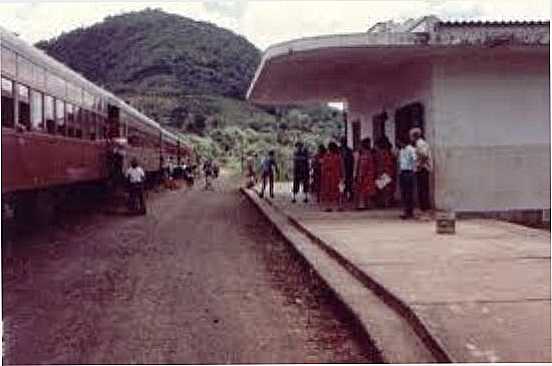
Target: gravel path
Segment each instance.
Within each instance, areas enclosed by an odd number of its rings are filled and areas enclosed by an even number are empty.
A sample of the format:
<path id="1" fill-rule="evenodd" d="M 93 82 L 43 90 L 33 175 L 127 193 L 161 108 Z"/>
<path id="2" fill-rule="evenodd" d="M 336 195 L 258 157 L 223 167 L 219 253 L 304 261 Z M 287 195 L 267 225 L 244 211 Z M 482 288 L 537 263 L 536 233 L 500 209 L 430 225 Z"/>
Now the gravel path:
<path id="1" fill-rule="evenodd" d="M 355 331 L 345 314 L 321 284 L 298 259 L 250 204 L 241 196 L 232 180 L 225 178 L 218 181 L 216 192 L 206 192 L 198 188 L 164 192 L 149 198 L 149 212 L 145 218 L 89 213 L 67 218 L 68 223 L 61 227 L 46 229 L 19 237 L 8 253 L 4 247 L 2 266 L 3 281 L 4 362 L 11 364 L 34 363 L 125 363 L 277 363 L 378 362 L 376 352 L 358 345 L 367 343 Z"/>

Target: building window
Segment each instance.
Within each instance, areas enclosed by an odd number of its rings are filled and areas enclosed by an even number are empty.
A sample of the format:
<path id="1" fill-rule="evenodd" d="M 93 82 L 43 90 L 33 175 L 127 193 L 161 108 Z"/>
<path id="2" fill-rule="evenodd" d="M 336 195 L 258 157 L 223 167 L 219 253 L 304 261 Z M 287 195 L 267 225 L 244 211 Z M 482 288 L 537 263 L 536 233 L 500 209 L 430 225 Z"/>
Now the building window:
<path id="1" fill-rule="evenodd" d="M 14 121 L 15 103 L 13 89 L 13 83 L 11 80 L 1 77 L 1 119 L 2 127 L 14 127 Z"/>
<path id="2" fill-rule="evenodd" d="M 54 98 L 48 95 L 44 95 L 44 117 L 46 125 L 46 129 L 49 134 L 55 134 L 55 117 L 54 113 L 55 109 L 55 105 Z"/>
<path id="3" fill-rule="evenodd" d="M 30 104 L 29 88 L 23 85 L 17 85 L 19 102 L 19 113 L 18 124 L 23 128 L 29 131 L 31 127 Z"/>
<path id="4" fill-rule="evenodd" d="M 43 111 L 43 95 L 39 92 L 31 89 L 31 126 L 33 130 L 44 130 Z"/>
<path id="5" fill-rule="evenodd" d="M 56 100 L 56 106 L 55 110 L 56 116 L 56 134 L 62 135 L 65 136 L 67 135 L 67 131 L 65 117 L 65 103 L 61 100 Z"/>

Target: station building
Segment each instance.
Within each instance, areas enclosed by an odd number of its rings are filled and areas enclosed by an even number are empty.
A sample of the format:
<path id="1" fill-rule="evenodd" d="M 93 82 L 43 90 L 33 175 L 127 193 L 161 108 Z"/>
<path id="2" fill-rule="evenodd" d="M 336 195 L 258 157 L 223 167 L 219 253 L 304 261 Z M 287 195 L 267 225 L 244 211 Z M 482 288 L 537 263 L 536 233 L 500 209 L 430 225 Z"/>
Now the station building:
<path id="1" fill-rule="evenodd" d="M 345 129 L 350 146 L 356 148 L 363 137 L 370 137 L 374 140 L 385 134 L 392 142 L 399 138 L 407 138 L 409 128 L 420 126 L 433 149 L 432 198 L 435 208 L 465 213 L 550 215 L 550 117 L 549 22 L 447 22 L 430 15 L 401 23 L 387 22 L 378 23 L 363 33 L 325 36 L 300 39 L 273 45 L 266 50 L 246 96 L 251 103 L 262 105 L 295 105 L 304 103 L 342 101 L 346 107 L 347 117 Z"/>

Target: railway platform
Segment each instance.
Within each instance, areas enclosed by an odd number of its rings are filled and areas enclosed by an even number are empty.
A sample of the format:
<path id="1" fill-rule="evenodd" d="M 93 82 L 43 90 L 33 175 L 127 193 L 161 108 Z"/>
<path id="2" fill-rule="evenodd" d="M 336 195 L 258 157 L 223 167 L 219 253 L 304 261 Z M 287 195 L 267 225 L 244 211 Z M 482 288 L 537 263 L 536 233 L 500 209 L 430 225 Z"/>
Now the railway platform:
<path id="1" fill-rule="evenodd" d="M 412 331 L 439 360 L 458 362 L 551 362 L 550 273 L 550 232 L 493 220 L 458 220 L 455 235 L 436 235 L 434 221 L 401 221 L 397 210 L 381 210 L 333 212 L 323 212 L 316 203 L 291 203 L 291 183 L 280 183 L 275 186 L 275 199 L 262 201 L 252 190 L 244 191 L 257 206 L 262 205 L 266 216 L 267 209 L 284 216 L 287 221 L 328 253 L 388 306 L 411 327 Z M 371 315 L 376 318 L 381 315 L 374 306 Z M 347 296 L 341 296 L 344 301 L 348 301 Z M 359 304 L 350 304 L 352 309 Z M 422 358 L 417 362 L 428 362 Z M 369 328 L 368 333 L 375 335 Z"/>

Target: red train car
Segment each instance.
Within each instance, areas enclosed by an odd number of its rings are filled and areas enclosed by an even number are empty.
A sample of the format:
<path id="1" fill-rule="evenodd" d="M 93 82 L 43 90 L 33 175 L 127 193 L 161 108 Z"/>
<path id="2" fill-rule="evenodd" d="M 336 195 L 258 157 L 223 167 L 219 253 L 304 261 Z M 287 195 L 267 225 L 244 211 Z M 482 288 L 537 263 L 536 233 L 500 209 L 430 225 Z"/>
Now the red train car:
<path id="1" fill-rule="evenodd" d="M 46 197 L 79 184 L 94 184 L 106 181 L 110 175 L 108 157 L 115 149 L 123 154 L 123 169 L 133 157 L 137 157 L 149 176 L 160 170 L 162 158 L 166 155 L 178 157 L 189 154 L 190 150 L 181 143 L 179 137 L 163 129 L 160 125 L 112 94 L 99 87 L 34 47 L 27 44 L 8 31 L 0 28 L 1 50 L 1 101 L 2 149 L 1 184 L 3 203 L 18 206 L 34 202 L 37 207 L 37 198 Z"/>

